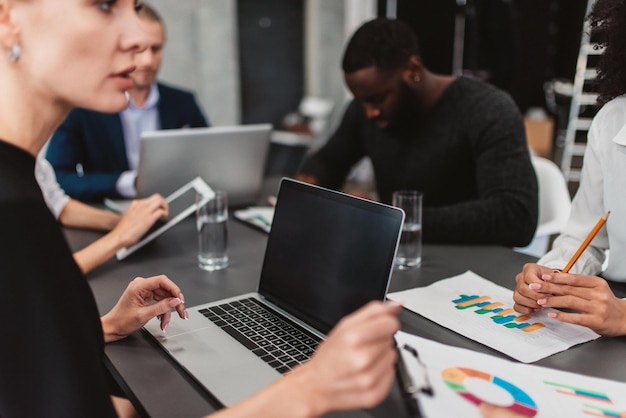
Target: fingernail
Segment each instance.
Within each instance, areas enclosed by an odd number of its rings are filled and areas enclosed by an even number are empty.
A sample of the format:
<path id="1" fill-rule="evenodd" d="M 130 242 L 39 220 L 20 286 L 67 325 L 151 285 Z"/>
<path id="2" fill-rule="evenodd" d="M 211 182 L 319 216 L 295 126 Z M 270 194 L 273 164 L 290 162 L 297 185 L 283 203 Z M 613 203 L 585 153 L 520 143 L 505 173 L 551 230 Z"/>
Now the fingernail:
<path id="1" fill-rule="evenodd" d="M 180 292 L 179 296 L 178 296 L 182 303 L 185 303 L 185 299 L 183 294 L 181 293 Z"/>
<path id="2" fill-rule="evenodd" d="M 168 306 L 172 308 L 176 307 L 177 306 L 182 303 L 181 299 L 177 298 L 173 298 L 168 302 Z"/>
<path id="3" fill-rule="evenodd" d="M 165 333 L 168 328 L 168 325 L 170 324 L 164 324 L 164 325 L 162 324 L 161 328 L 164 333 Z"/>
<path id="4" fill-rule="evenodd" d="M 547 303 L 547 299 L 546 298 L 542 298 L 542 299 L 537 300 L 537 304 L 540 305 L 545 305 Z"/>
<path id="5" fill-rule="evenodd" d="M 532 283 L 527 287 L 532 290 L 537 290 L 541 289 L 541 284 L 539 283 Z"/>
<path id="6" fill-rule="evenodd" d="M 557 317 L 557 313 L 555 312 L 550 312 L 549 311 L 548 316 L 552 318 L 556 318 Z"/>
<path id="7" fill-rule="evenodd" d="M 542 308 L 536 308 L 535 307 L 534 312 L 538 312 L 542 311 Z"/>
<path id="8" fill-rule="evenodd" d="M 548 274 L 543 274 L 541 277 L 542 280 L 547 281 L 551 280 L 552 278 L 552 276 Z"/>
<path id="9" fill-rule="evenodd" d="M 554 269 L 553 272 L 554 273 L 556 274 L 561 273 L 561 270 L 558 269 Z"/>
<path id="10" fill-rule="evenodd" d="M 189 315 L 186 309 L 183 314 L 183 318 L 186 320 L 190 319 L 189 318 Z"/>

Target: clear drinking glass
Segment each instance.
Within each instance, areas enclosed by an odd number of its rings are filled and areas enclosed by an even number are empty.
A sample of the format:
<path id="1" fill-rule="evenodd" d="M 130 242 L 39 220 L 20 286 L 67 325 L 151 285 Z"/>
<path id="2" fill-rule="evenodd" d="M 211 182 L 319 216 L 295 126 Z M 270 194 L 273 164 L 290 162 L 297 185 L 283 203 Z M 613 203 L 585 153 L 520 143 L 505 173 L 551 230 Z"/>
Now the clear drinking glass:
<path id="1" fill-rule="evenodd" d="M 394 192 L 392 196 L 392 205 L 402 209 L 405 213 L 405 219 L 402 228 L 400 241 L 395 260 L 395 266 L 399 269 L 407 269 L 419 267 L 421 263 L 422 253 L 422 192 L 414 190 L 400 190 Z"/>
<path id="2" fill-rule="evenodd" d="M 201 193 L 196 196 L 196 212 L 198 243 L 198 259 L 199 267 L 208 271 L 214 271 L 223 269 L 228 266 L 229 260 L 227 249 L 228 233 L 227 229 L 228 211 L 227 197 L 225 192 L 221 191 L 215 191 L 215 197 L 204 204 L 200 204 L 202 197 Z"/>

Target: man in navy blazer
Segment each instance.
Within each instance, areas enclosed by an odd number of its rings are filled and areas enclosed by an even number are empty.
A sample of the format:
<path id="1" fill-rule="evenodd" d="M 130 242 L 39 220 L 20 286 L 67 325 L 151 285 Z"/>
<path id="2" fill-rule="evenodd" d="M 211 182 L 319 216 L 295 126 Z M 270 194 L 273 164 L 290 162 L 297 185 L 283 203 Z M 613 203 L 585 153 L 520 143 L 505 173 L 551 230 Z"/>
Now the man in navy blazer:
<path id="1" fill-rule="evenodd" d="M 105 114 L 78 108 L 73 110 L 51 138 L 46 157 L 54 168 L 58 182 L 70 197 L 83 201 L 100 201 L 104 198 L 135 197 L 135 182 L 138 160 L 139 138 L 143 131 L 159 129 L 173 129 L 187 127 L 204 127 L 209 126 L 192 93 L 155 82 L 160 66 L 165 35 L 165 29 L 161 17 L 146 4 L 139 12 L 142 26 L 149 40 L 147 49 L 135 55 L 136 68 L 130 75 L 134 84 L 129 92 L 129 107 L 118 114 Z"/>
<path id="2" fill-rule="evenodd" d="M 55 170 L 58 182 L 69 196 L 82 201 L 101 201 L 104 197 L 118 198 L 123 197 L 116 188 L 116 184 L 122 173 L 130 170 L 125 143 L 121 118 L 121 114 L 105 114 L 78 108 L 73 110 L 51 138 L 46 157 L 50 162 Z M 186 127 L 205 127 L 207 123 L 191 93 L 172 88 L 158 83 L 160 99 L 157 105 L 161 129 L 170 129 Z"/>

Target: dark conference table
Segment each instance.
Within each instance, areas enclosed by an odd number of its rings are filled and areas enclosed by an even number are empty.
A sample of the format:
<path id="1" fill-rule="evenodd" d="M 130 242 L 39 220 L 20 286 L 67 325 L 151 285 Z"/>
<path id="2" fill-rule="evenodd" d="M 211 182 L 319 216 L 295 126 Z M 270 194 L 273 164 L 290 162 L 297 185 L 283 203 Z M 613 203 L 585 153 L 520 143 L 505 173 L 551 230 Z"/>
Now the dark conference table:
<path id="1" fill-rule="evenodd" d="M 88 281 L 95 295 L 100 311 L 105 313 L 113 306 L 131 279 L 138 276 L 146 277 L 164 273 L 182 288 L 188 307 L 256 290 L 260 273 L 267 237 L 265 233 L 231 218 L 229 222 L 229 245 L 230 267 L 218 272 L 207 272 L 197 268 L 195 220 L 190 217 L 123 261 L 111 260 L 88 275 Z M 132 401 L 138 406 L 141 413 L 153 417 L 201 417 L 215 410 L 216 402 L 142 332 L 139 331 L 125 339 L 106 346 L 107 365 Z M 459 246 L 425 245 L 423 249 L 423 263 L 419 269 L 393 272 L 390 288 L 390 292 L 421 286 L 470 270 L 501 285 L 513 289 L 515 276 L 526 262 L 533 262 L 534 258 L 498 246 Z M 533 364 L 602 377 L 626 382 L 626 338 L 601 338 L 546 358 Z M 507 358 L 499 352 L 459 335 L 405 309 L 400 315 L 403 330 L 444 343 Z M 387 400 L 372 411 L 332 414 L 339 416 L 360 416 L 401 417 L 405 415 L 396 385 Z M 78 249 L 99 237 L 100 233 L 67 229 L 66 234 L 73 249 Z M 619 297 L 626 297 L 626 285 L 613 287 Z"/>

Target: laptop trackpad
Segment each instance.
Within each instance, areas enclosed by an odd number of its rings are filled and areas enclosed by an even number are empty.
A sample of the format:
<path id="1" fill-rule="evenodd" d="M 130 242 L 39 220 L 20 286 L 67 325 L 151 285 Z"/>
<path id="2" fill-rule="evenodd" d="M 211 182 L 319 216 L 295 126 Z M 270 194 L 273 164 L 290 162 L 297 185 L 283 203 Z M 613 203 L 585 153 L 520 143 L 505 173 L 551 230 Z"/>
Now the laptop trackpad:
<path id="1" fill-rule="evenodd" d="M 170 336 L 154 329 L 155 324 L 151 321 L 146 327 L 151 334 L 156 337 L 167 351 L 185 368 L 203 385 L 224 404 L 229 406 L 261 389 L 280 377 L 280 374 L 228 335 L 212 324 L 205 328 L 176 335 Z"/>

